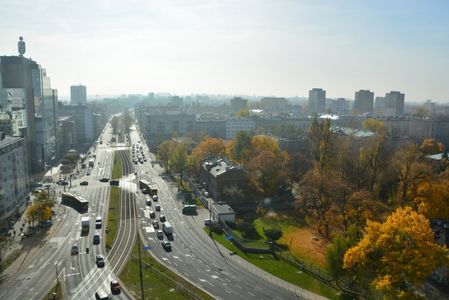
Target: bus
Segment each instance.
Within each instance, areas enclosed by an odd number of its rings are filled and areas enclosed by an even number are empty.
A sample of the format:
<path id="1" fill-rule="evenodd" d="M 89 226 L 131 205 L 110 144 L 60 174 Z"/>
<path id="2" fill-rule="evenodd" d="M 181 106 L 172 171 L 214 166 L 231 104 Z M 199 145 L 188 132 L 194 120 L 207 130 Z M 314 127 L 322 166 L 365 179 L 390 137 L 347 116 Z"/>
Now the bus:
<path id="1" fill-rule="evenodd" d="M 63 192 L 62 195 L 61 200 L 61 204 L 71 207 L 78 211 L 80 213 L 84 213 L 88 211 L 88 207 L 89 203 L 87 200 L 80 196 L 72 194 L 68 192 Z"/>
<path id="2" fill-rule="evenodd" d="M 151 183 L 146 180 L 139 180 L 139 189 L 141 189 L 143 193 L 147 193 L 150 195 L 157 195 L 158 191 L 155 185 L 153 184 L 149 184 Z"/>

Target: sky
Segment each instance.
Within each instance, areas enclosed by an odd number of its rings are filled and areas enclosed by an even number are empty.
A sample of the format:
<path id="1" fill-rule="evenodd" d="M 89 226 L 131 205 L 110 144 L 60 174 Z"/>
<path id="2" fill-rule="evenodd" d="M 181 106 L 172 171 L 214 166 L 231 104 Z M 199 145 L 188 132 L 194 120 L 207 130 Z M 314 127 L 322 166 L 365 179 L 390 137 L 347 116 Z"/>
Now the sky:
<path id="1" fill-rule="evenodd" d="M 64 0 L 2 0 L 0 6 L 0 55 L 16 55 L 18 37 L 23 36 L 27 46 L 26 57 L 30 57 L 44 67 L 59 95 L 70 95 L 70 85 L 85 84 L 89 95 L 139 94 L 166 92 L 183 95 L 196 93 L 277 96 L 307 96 L 310 89 L 320 87 L 326 90 L 328 98 L 344 97 L 353 99 L 355 90 L 370 89 L 379 97 L 394 89 L 405 93 L 406 101 L 423 101 L 427 98 L 437 102 L 449 102 L 449 1 L 381 0 L 376 1 L 266 0 L 90 0 L 68 1 Z"/>

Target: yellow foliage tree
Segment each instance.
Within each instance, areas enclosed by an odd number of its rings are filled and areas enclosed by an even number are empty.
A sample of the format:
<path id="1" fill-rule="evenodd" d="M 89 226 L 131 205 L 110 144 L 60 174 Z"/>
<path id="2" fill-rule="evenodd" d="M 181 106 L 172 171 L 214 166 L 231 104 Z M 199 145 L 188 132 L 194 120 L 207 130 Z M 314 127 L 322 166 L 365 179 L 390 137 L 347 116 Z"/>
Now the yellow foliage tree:
<path id="1" fill-rule="evenodd" d="M 426 182 L 422 182 L 417 189 L 417 196 L 414 201 L 419 213 L 423 214 L 429 219 L 449 219 L 449 185 L 447 181 L 442 179 L 430 183 Z"/>
<path id="2" fill-rule="evenodd" d="M 421 151 L 426 155 L 429 155 L 443 152 L 445 151 L 445 147 L 442 143 L 438 143 L 435 139 L 424 139 L 420 147 Z"/>
<path id="3" fill-rule="evenodd" d="M 409 207 L 399 208 L 387 218 L 384 223 L 368 221 L 364 237 L 358 244 L 347 251 L 344 257 L 344 268 L 355 268 L 365 275 L 372 274 L 371 282 L 375 289 L 383 293 L 386 299 L 393 298 L 412 299 L 416 297 L 414 291 L 420 288 L 424 279 L 439 266 L 448 262 L 447 249 L 437 245 L 434 241 L 434 236 L 427 219 L 421 214 L 414 211 Z"/>

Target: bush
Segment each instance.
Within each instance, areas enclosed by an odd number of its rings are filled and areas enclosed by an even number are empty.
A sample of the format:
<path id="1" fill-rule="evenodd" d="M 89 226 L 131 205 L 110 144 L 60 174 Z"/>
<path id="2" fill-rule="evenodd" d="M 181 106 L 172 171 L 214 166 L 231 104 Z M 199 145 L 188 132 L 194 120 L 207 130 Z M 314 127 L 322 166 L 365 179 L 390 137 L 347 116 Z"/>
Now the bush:
<path id="1" fill-rule="evenodd" d="M 261 238 L 257 231 L 252 223 L 246 222 L 241 222 L 243 223 L 239 224 L 238 229 L 239 230 L 242 232 L 242 237 L 248 239 L 259 239 Z"/>
<path id="2" fill-rule="evenodd" d="M 279 229 L 266 229 L 268 230 L 264 230 L 264 233 L 267 238 L 271 241 L 275 241 L 279 240 L 282 236 L 282 231 Z"/>

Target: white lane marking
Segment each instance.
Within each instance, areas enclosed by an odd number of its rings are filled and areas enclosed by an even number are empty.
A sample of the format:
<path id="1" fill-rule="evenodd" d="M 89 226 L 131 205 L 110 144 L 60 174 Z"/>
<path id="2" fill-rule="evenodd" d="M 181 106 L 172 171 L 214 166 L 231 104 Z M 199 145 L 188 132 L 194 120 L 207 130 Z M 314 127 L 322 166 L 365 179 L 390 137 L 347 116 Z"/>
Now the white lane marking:
<path id="1" fill-rule="evenodd" d="M 249 291 L 248 290 L 248 294 L 249 294 L 254 297 L 257 296 L 255 294 Z"/>
<path id="2" fill-rule="evenodd" d="M 214 275 L 212 275 L 210 276 L 214 279 L 218 279 L 218 276 Z"/>
<path id="3" fill-rule="evenodd" d="M 168 258 L 164 257 L 161 258 L 165 261 L 166 261 L 171 264 L 170 260 Z"/>

